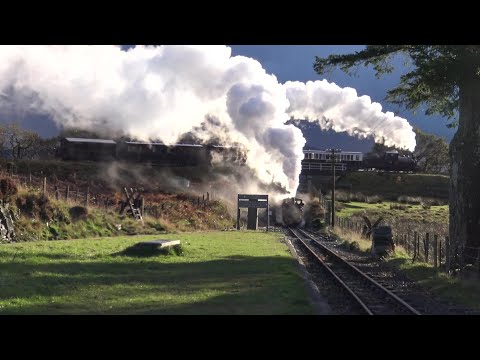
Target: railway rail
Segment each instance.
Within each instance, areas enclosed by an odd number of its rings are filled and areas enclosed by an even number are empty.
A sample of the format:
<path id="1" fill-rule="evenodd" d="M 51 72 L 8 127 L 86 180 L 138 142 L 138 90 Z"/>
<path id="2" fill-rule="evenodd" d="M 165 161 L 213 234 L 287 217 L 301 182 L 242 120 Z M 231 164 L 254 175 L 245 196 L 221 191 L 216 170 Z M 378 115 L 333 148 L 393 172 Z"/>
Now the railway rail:
<path id="1" fill-rule="evenodd" d="M 323 267 L 326 271 L 346 293 L 348 298 L 353 301 L 361 314 L 374 315 L 420 315 L 422 314 L 391 291 L 334 252 L 313 236 L 302 230 L 290 228 L 289 229 L 305 252 L 315 259 L 318 264 Z"/>

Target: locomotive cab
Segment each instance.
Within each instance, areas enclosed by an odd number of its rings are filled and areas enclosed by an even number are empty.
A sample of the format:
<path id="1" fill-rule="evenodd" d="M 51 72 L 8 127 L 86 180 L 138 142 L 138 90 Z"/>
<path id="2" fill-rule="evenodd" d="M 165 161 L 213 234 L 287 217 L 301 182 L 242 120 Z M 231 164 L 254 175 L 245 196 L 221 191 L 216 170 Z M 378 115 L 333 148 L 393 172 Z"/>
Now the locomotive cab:
<path id="1" fill-rule="evenodd" d="M 385 161 L 389 164 L 393 164 L 397 162 L 399 158 L 399 154 L 398 151 L 386 151 L 384 155 Z"/>

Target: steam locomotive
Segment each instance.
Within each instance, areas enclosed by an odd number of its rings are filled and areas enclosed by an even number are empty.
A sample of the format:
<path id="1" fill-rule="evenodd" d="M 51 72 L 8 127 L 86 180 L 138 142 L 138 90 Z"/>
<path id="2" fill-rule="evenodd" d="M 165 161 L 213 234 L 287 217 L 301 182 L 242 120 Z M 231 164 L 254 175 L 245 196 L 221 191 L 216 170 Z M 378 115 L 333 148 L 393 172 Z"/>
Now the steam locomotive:
<path id="1" fill-rule="evenodd" d="M 295 227 L 303 224 L 304 220 L 304 211 L 303 213 L 304 204 L 303 200 L 299 198 L 288 198 L 283 200 L 281 206 L 281 210 L 283 225 L 291 227 Z"/>
<path id="2" fill-rule="evenodd" d="M 398 151 L 387 151 L 381 154 L 364 154 L 360 152 L 348 152 L 342 151 L 335 153 L 334 165 L 336 171 L 376 170 L 389 171 L 415 172 L 417 169 L 417 164 L 414 158 L 404 155 L 400 155 Z M 307 175 L 332 170 L 332 152 L 325 150 L 304 150 L 304 158 L 302 161 L 302 173 Z"/>
<path id="3" fill-rule="evenodd" d="M 62 138 L 60 145 L 57 149 L 56 156 L 66 161 L 111 161 L 116 160 L 139 163 L 148 163 L 153 165 L 174 166 L 195 166 L 203 164 L 210 164 L 215 161 L 220 159 L 231 164 L 243 165 L 246 160 L 246 153 L 239 147 L 229 147 L 217 145 L 183 144 L 168 145 L 161 143 L 153 143 L 130 141 L 118 141 L 102 139 L 70 138 Z"/>

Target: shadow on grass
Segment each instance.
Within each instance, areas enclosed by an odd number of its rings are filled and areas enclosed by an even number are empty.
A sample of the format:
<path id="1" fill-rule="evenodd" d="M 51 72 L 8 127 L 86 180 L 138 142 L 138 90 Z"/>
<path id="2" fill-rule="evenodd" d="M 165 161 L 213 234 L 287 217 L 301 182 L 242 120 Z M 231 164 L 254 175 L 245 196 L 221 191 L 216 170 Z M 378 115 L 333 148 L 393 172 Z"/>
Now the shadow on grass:
<path id="1" fill-rule="evenodd" d="M 111 254 L 111 256 L 143 257 L 153 257 L 175 255 L 179 256 L 183 255 L 183 251 L 180 245 L 164 248 L 159 248 L 155 246 L 144 246 L 137 244 L 129 247 L 119 252 Z"/>
<path id="2" fill-rule="evenodd" d="M 365 206 L 361 206 L 355 205 L 348 203 L 344 203 L 345 207 L 345 209 L 365 209 Z"/>
<path id="3" fill-rule="evenodd" d="M 0 302 L 4 302 L 0 314 L 104 314 L 118 314 L 122 313 L 137 314 L 299 314 L 312 313 L 303 286 L 303 282 L 296 269 L 292 258 L 282 257 L 263 257 L 235 256 L 216 260 L 196 262 L 163 262 L 159 259 L 123 256 L 119 257 L 107 257 L 83 262 L 68 261 L 60 263 L 42 263 L 12 262 L 0 263 Z"/>

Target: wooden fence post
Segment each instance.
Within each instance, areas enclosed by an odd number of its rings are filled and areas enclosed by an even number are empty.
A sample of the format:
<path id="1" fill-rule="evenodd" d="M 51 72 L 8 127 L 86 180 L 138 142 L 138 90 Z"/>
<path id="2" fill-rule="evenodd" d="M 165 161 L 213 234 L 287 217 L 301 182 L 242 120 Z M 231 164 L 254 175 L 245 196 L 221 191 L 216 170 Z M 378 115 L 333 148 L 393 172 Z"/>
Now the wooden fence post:
<path id="1" fill-rule="evenodd" d="M 445 249 L 446 247 L 445 256 L 446 272 L 449 273 L 450 271 L 451 264 L 450 259 L 450 245 L 449 238 L 450 237 L 446 236 L 445 241 Z"/>
<path id="2" fill-rule="evenodd" d="M 46 196 L 47 194 L 47 179 L 45 176 L 43 179 L 43 195 Z"/>
<path id="3" fill-rule="evenodd" d="M 414 253 L 413 257 L 412 262 L 414 262 L 417 256 L 417 239 L 418 235 L 416 231 L 414 233 Z"/>
<path id="4" fill-rule="evenodd" d="M 428 263 L 429 249 L 429 240 L 430 234 L 428 233 L 427 232 L 424 241 L 424 246 L 425 262 Z"/>
<path id="5" fill-rule="evenodd" d="M 29 185 L 32 186 L 32 175 L 30 171 L 29 176 Z"/>
<path id="6" fill-rule="evenodd" d="M 69 194 L 70 190 L 68 185 L 67 185 L 65 193 L 65 198 L 68 203 L 69 198 Z"/>
<path id="7" fill-rule="evenodd" d="M 58 187 L 59 186 L 55 185 L 55 196 L 56 200 L 59 200 L 59 192 Z"/>
<path id="8" fill-rule="evenodd" d="M 87 207 L 88 205 L 89 191 L 89 187 L 87 187 L 87 190 L 85 196 L 85 200 L 84 204 L 86 204 L 83 206 Z"/>
<path id="9" fill-rule="evenodd" d="M 434 267 L 437 268 L 438 266 L 438 235 L 436 234 L 434 234 L 433 245 L 434 254 L 433 252 L 434 259 Z"/>
<path id="10" fill-rule="evenodd" d="M 444 252 L 442 250 L 442 239 L 440 239 L 440 241 L 438 243 L 438 266 L 441 267 L 442 267 L 442 256 Z"/>
<path id="11" fill-rule="evenodd" d="M 420 233 L 417 233 L 417 256 L 421 257 L 420 256 Z"/>
<path id="12" fill-rule="evenodd" d="M 143 195 L 141 198 L 141 207 L 140 212 L 141 210 L 141 215 L 144 216 L 145 207 L 145 203 Z"/>

